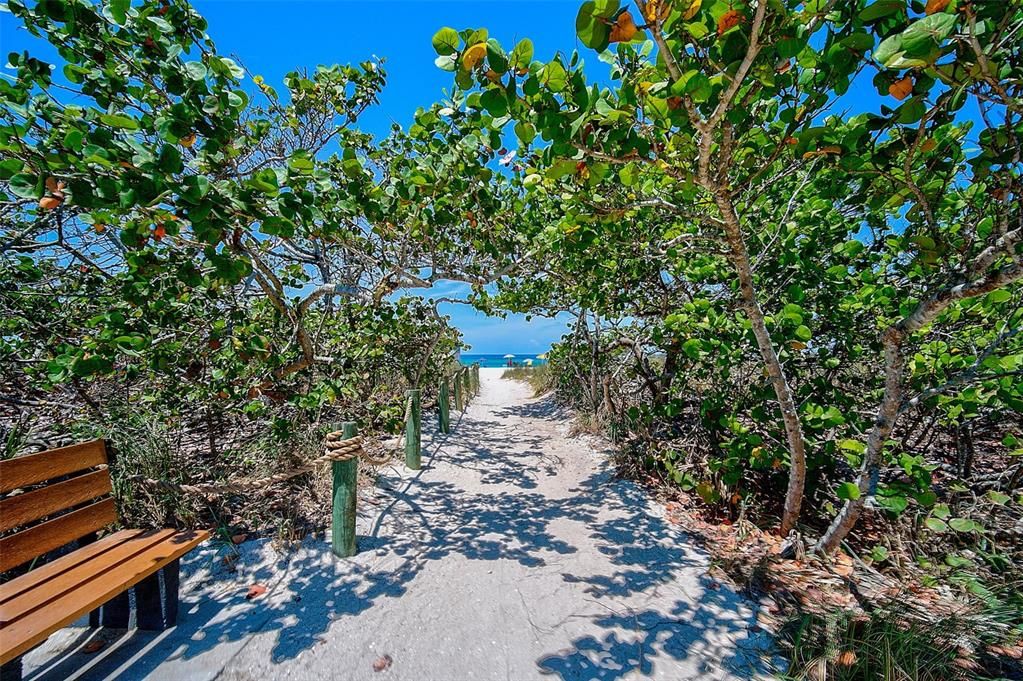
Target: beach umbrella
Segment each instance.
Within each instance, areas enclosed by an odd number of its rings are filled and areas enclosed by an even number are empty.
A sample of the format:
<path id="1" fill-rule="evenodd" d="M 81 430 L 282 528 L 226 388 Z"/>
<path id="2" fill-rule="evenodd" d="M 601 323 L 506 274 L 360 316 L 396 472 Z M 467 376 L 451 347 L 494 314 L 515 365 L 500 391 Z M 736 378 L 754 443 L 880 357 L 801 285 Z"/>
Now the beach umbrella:
<path id="1" fill-rule="evenodd" d="M 508 359 L 515 358 L 515 355 L 513 354 L 507 354 L 503 356 L 505 357 L 503 358 Z"/>
<path id="2" fill-rule="evenodd" d="M 542 359 L 546 360 L 548 356 L 547 357 L 547 353 L 544 353 L 537 355 L 537 359 Z"/>
<path id="3" fill-rule="evenodd" d="M 533 363 L 533 360 L 531 359 L 527 359 L 523 361 L 526 365 L 530 365 L 530 367 Z"/>

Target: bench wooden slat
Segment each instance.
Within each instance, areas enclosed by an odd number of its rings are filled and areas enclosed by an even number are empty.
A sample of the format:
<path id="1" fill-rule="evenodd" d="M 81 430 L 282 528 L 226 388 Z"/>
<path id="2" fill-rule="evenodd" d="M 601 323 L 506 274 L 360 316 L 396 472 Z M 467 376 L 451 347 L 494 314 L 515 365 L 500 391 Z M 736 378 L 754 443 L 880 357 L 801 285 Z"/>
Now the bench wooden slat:
<path id="1" fill-rule="evenodd" d="M 116 507 L 113 498 L 107 498 L 12 535 L 0 539 L 0 572 L 6 571 L 57 548 L 117 521 Z"/>
<path id="2" fill-rule="evenodd" d="M 38 483 L 68 474 L 106 464 L 107 460 L 105 441 L 101 439 L 0 461 L 0 493 L 6 493 L 19 488 Z"/>
<path id="3" fill-rule="evenodd" d="M 108 470 L 99 470 L 21 494 L 0 500 L 0 532 L 21 526 L 90 500 L 110 494 L 112 490 L 110 476 Z"/>
<path id="4" fill-rule="evenodd" d="M 145 532 L 136 537 L 108 547 L 108 550 L 94 556 L 90 559 L 39 584 L 33 589 L 16 596 L 0 605 L 0 625 L 6 625 L 59 598 L 72 590 L 93 579 L 103 579 L 103 575 L 116 569 L 120 565 L 166 540 L 178 532 L 173 529 L 164 529 Z"/>
<path id="5" fill-rule="evenodd" d="M 208 537 L 209 533 L 205 531 L 175 533 L 162 541 L 129 558 L 115 567 L 84 582 L 41 607 L 14 621 L 4 625 L 0 664 L 8 662 L 43 640 L 52 632 L 69 624 L 137 583 L 160 568 L 179 558 Z"/>
<path id="6" fill-rule="evenodd" d="M 142 529 L 128 529 L 115 532 L 44 565 L 38 567 L 5 583 L 0 584 L 0 606 L 22 593 L 38 587 L 45 582 L 85 562 L 119 544 L 144 533 Z"/>

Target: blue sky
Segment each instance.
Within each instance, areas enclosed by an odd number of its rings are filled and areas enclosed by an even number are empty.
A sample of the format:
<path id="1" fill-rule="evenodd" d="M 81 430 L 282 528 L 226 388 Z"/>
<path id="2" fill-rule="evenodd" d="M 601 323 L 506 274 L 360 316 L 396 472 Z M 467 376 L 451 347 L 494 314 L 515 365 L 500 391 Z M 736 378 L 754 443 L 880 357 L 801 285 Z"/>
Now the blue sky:
<path id="1" fill-rule="evenodd" d="M 452 75 L 435 67 L 431 36 L 444 25 L 454 28 L 487 27 L 493 37 L 509 47 L 525 36 L 533 40 L 538 56 L 573 49 L 577 43 L 574 26 L 578 3 L 574 0 L 535 2 L 458 1 L 358 2 L 331 0 L 289 2 L 238 0 L 193 0 L 193 5 L 209 20 L 209 33 L 222 53 L 235 54 L 248 69 L 277 84 L 293 68 L 362 61 L 372 56 L 383 57 L 389 81 L 379 104 L 360 118 L 360 128 L 382 138 L 393 123 L 408 125 L 416 108 L 437 102 L 451 84 Z M 543 353 L 566 331 L 565 317 L 557 320 L 510 315 L 504 319 L 488 317 L 465 305 L 443 304 L 440 308 L 463 333 L 472 353 Z M 465 297 L 467 286 L 446 282 L 429 293 L 431 297 Z"/>
<path id="2" fill-rule="evenodd" d="M 388 84 L 379 104 L 359 119 L 361 129 L 383 137 L 394 122 L 407 126 L 416 108 L 439 100 L 451 83 L 451 74 L 435 68 L 431 36 L 444 25 L 455 28 L 484 27 L 508 47 L 522 37 L 532 38 L 539 58 L 559 50 L 569 51 L 578 46 L 573 25 L 579 2 L 566 0 L 500 2 L 482 0 L 449 2 L 422 0 L 401 2 L 329 0 L 308 1 L 254 0 L 193 0 L 193 4 L 209 23 L 208 31 L 221 53 L 234 56 L 252 72 L 279 86 L 285 73 L 303 67 L 311 69 L 320 64 L 359 62 L 374 56 L 386 58 Z M 441 309 L 464 334 L 472 353 L 543 353 L 565 330 L 565 321 L 510 315 L 505 319 L 489 318 L 463 305 L 441 305 Z M 53 62 L 56 54 L 48 46 L 18 28 L 18 22 L 8 13 L 0 13 L 0 48 L 3 53 L 25 50 Z M 449 283 L 433 293 L 440 296 L 458 297 L 466 292 L 462 286 Z"/>

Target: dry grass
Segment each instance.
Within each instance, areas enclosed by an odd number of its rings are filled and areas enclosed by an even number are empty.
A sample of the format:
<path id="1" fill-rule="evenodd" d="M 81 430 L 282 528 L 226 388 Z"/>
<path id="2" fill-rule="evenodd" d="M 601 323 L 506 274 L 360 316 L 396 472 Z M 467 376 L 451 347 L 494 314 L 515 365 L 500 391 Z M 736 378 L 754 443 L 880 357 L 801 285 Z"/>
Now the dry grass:
<path id="1" fill-rule="evenodd" d="M 550 391 L 550 379 L 549 370 L 547 365 L 538 365 L 533 367 L 523 366 L 506 369 L 502 375 L 502 378 L 522 381 L 527 383 L 533 388 L 535 397 Z"/>

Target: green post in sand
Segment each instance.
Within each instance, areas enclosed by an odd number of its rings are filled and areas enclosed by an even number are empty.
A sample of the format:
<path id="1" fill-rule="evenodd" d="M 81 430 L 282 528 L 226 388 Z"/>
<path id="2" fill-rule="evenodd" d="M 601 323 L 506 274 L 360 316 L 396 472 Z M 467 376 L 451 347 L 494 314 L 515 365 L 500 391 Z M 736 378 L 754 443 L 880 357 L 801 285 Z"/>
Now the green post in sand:
<path id="1" fill-rule="evenodd" d="M 477 395 L 479 394 L 480 390 L 480 365 L 476 364 L 473 368 L 473 372 L 474 388 Z"/>
<path id="2" fill-rule="evenodd" d="M 466 368 L 464 371 L 462 376 L 464 391 L 466 397 L 465 401 L 467 407 L 471 397 L 474 394 L 472 388 L 471 380 L 470 375 L 470 369 Z"/>
<path id="3" fill-rule="evenodd" d="M 417 389 L 408 390 L 408 395 L 411 402 L 411 407 L 409 411 L 409 416 L 406 426 L 405 457 L 407 468 L 414 470 L 419 470 L 421 466 L 421 406 L 420 401 L 421 391 Z"/>
<path id="4" fill-rule="evenodd" d="M 453 374 L 453 390 L 454 404 L 456 412 L 460 412 L 464 409 L 461 375 L 460 371 Z"/>
<path id="5" fill-rule="evenodd" d="M 332 530 L 332 551 L 336 556 L 344 558 L 353 556 L 357 551 L 355 530 L 358 468 L 358 457 L 347 460 L 332 462 L 333 485 Z M 343 422 L 342 427 L 343 439 L 350 439 L 356 436 L 357 423 L 353 422 Z"/>
<path id="6" fill-rule="evenodd" d="M 438 426 L 441 433 L 446 434 L 450 432 L 450 402 L 448 382 L 446 378 L 442 379 L 439 387 L 438 406 Z"/>

